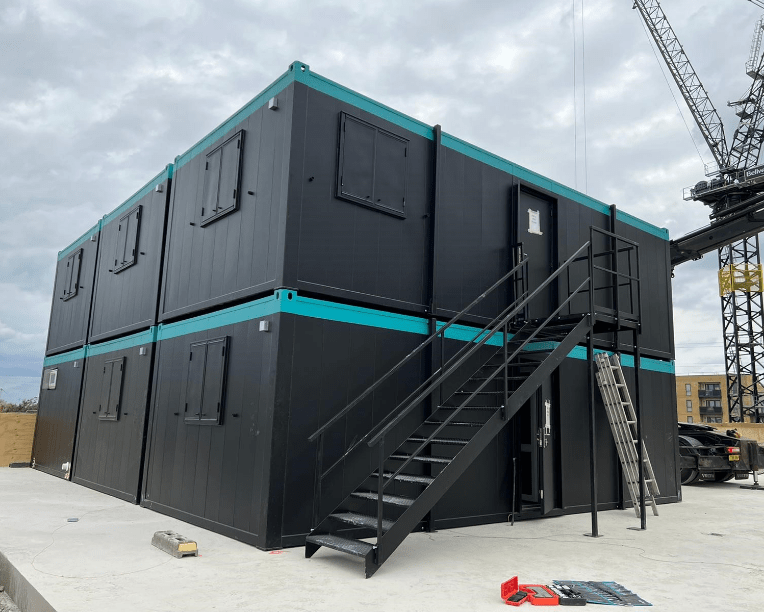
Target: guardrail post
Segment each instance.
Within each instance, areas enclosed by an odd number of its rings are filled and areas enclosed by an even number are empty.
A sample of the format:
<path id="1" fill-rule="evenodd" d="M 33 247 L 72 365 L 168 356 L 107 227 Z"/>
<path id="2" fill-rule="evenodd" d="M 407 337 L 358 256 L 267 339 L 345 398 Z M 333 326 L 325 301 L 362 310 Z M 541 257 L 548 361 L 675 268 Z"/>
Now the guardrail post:
<path id="1" fill-rule="evenodd" d="M 587 343 L 588 388 L 589 402 L 589 435 L 590 457 L 590 485 L 591 523 L 592 527 L 590 537 L 599 537 L 597 509 L 598 503 L 597 490 L 596 444 L 595 423 L 594 384 L 594 348 L 593 341 L 595 318 L 593 263 L 593 232 L 590 227 L 590 242 L 588 250 L 589 294 L 589 316 L 590 326 Z"/>

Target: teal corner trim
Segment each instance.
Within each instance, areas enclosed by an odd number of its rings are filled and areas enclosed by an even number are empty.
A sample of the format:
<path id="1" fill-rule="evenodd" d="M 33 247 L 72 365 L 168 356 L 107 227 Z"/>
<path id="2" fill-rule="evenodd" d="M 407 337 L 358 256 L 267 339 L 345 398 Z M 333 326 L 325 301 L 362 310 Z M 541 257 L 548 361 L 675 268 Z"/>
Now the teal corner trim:
<path id="1" fill-rule="evenodd" d="M 84 359 L 87 351 L 87 347 L 82 347 L 84 348 L 77 349 L 61 354 L 45 358 L 43 364 L 44 368 L 76 360 Z"/>
<path id="2" fill-rule="evenodd" d="M 96 224 L 76 240 L 64 249 L 58 253 L 58 261 L 62 260 L 68 255 L 90 239 L 91 236 L 101 231 L 101 221 L 99 220 Z"/>
<path id="3" fill-rule="evenodd" d="M 101 223 L 101 227 L 103 227 L 133 206 L 136 202 L 144 197 L 154 189 L 158 185 L 171 178 L 173 174 L 173 164 L 168 164 L 160 173 L 153 178 L 145 185 L 129 198 L 110 213 L 104 216 Z"/>
<path id="4" fill-rule="evenodd" d="M 186 320 L 173 323 L 159 325 L 156 337 L 158 341 L 165 340 L 198 332 L 252 320 L 271 315 L 279 311 L 278 299 L 275 294 L 270 296 L 232 307 Z"/>
<path id="5" fill-rule="evenodd" d="M 294 62 L 290 67 L 290 71 L 294 72 L 294 80 L 303 84 L 315 90 L 352 105 L 421 136 L 433 140 L 434 136 L 433 127 L 423 122 L 343 86 L 311 71 L 307 64 L 300 62 Z"/>
<path id="6" fill-rule="evenodd" d="M 294 62 L 289 69 L 246 104 L 189 149 L 175 158 L 175 170 L 179 169 L 194 157 L 224 135 L 239 123 L 262 107 L 269 99 L 282 91 L 293 82 L 295 73 L 293 67 L 301 62 Z"/>
<path id="7" fill-rule="evenodd" d="M 89 357 L 127 349 L 156 342 L 157 336 L 157 328 L 153 326 L 147 330 L 126 337 L 87 346 L 86 356 Z"/>

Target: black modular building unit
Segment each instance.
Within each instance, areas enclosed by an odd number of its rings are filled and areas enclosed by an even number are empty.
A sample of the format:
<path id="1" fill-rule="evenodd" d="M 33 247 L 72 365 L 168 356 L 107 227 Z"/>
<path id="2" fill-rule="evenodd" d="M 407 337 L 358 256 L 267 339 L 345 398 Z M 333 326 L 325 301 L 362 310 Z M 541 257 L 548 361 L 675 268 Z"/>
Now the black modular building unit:
<path id="1" fill-rule="evenodd" d="M 302 545 L 317 512 L 327 515 L 375 465 L 370 449 L 353 452 L 336 471 L 320 498 L 316 497 L 317 442 L 307 441 L 311 434 L 427 337 L 427 319 L 305 297 L 283 289 L 273 296 L 160 328 L 142 505 L 267 549 Z M 431 511 L 434 527 L 444 528 L 504 521 L 512 510 L 513 491 L 525 507 L 524 517 L 588 511 L 588 400 L 585 351 L 576 350 L 558 370 Z M 655 466 L 663 503 L 678 500 L 670 364 L 643 357 L 643 418 L 646 444 Z M 329 432 L 324 443 L 324 466 L 332 464 L 424 380 L 425 359 L 416 359 Z M 622 507 L 624 503 L 617 458 L 602 401 L 596 396 L 599 509 Z M 551 445 L 539 450 L 536 436 L 544 399 L 552 400 Z M 460 326 L 447 343 L 447 354 L 454 353 L 475 330 Z M 402 444 L 409 433 L 404 422 L 390 449 Z M 209 371 L 211 350 L 226 356 Z M 390 494 L 406 495 L 408 484 L 395 483 Z M 432 453 L 442 457 L 455 449 L 436 446 Z M 423 417 L 424 405 L 410 418 L 412 425 Z M 209 383 L 215 380 L 213 401 L 206 397 Z M 209 414 L 196 415 L 206 403 Z"/>
<path id="2" fill-rule="evenodd" d="M 93 343 L 147 329 L 156 323 L 157 308 L 168 202 L 170 197 L 173 166 L 169 166 L 145 186 L 101 221 L 101 237 L 96 278 L 96 283 L 88 342 Z"/>
<path id="3" fill-rule="evenodd" d="M 82 347 L 86 344 L 98 251 L 100 222 L 58 255 L 46 351 L 47 356 Z"/>
<path id="4" fill-rule="evenodd" d="M 145 332 L 89 347 L 84 379 L 74 458 L 73 481 L 97 490 L 134 503 L 138 503 L 149 404 L 156 329 L 152 328 Z"/>
<path id="5" fill-rule="evenodd" d="M 298 61 L 285 74 L 99 224 L 101 243 L 89 344 L 84 350 L 92 362 L 84 387 L 74 470 L 74 480 L 135 502 L 139 492 L 142 505 L 267 549 L 304 544 L 305 534 L 322 519 L 377 465 L 365 450 L 344 458 L 317 496 L 318 448 L 308 437 L 419 344 L 437 324 L 450 318 L 513 267 L 520 250 L 529 256 L 529 290 L 533 290 L 590 238 L 600 253 L 609 249 L 605 235 L 591 235 L 591 226 L 613 231 L 639 244 L 639 251 L 618 252 L 618 266 L 641 279 L 621 287 L 617 297 L 641 312 L 642 402 L 645 437 L 665 502 L 678 500 L 670 273 L 667 232 L 480 149 L 325 79 Z M 585 351 L 578 346 L 431 510 L 428 525 L 442 528 L 506 520 L 515 495 L 524 518 L 588 510 L 588 404 Z M 435 362 L 423 357 L 410 363 L 324 436 L 323 462 L 332 463 L 426 378 Z M 596 395 L 600 509 L 624 505 L 620 471 L 600 397 Z M 451 355 L 515 297 L 508 282 L 450 331 L 443 352 Z M 582 269 L 574 269 L 548 287 L 527 313 L 531 319 L 547 317 L 580 281 Z M 623 362 L 633 361 L 630 333 L 599 335 L 597 347 L 624 351 Z M 539 452 L 535 434 L 543 419 L 551 420 L 551 443 Z M 450 384 L 458 389 L 478 364 L 467 363 Z M 571 312 L 585 313 L 588 297 L 581 295 L 571 304 Z M 409 415 L 412 426 L 428 413 L 424 403 Z M 387 491 L 405 495 L 412 484 L 395 482 Z M 154 350 L 135 355 L 149 343 L 146 334 L 153 334 Z M 406 419 L 391 444 L 405 439 Z M 65 332 L 54 327 L 52 314 L 50 339 Z M 442 445 L 437 455 L 456 452 Z M 598 287 L 608 279 L 597 271 Z"/>
<path id="6" fill-rule="evenodd" d="M 59 477 L 70 479 L 74 448 L 75 432 L 77 424 L 83 376 L 85 365 L 85 349 L 80 349 L 45 359 L 41 385 L 35 435 L 32 454 L 32 464 L 34 468 Z"/>

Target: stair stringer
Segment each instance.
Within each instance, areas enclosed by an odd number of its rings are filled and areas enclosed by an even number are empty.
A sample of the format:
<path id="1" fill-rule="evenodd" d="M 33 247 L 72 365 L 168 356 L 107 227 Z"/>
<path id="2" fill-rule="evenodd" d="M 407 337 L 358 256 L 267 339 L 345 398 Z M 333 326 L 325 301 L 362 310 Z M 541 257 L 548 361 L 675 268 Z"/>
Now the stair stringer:
<path id="1" fill-rule="evenodd" d="M 506 416 L 502 419 L 501 410 L 497 410 L 475 434 L 470 441 L 437 476 L 434 480 L 401 515 L 376 545 L 375 555 L 369 555 L 366 559 L 366 576 L 370 577 L 397 548 L 422 519 L 434 506 L 489 444 L 503 429 L 548 376 L 556 369 L 573 349 L 589 332 L 591 327 L 586 316 L 576 326 L 549 354 L 511 396 L 505 410 Z"/>

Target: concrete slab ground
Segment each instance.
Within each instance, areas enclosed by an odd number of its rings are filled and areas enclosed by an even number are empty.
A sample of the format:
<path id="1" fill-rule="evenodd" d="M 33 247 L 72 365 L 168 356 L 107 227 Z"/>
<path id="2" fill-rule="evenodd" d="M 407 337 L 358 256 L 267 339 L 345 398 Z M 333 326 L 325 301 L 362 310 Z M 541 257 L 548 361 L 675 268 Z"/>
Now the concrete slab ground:
<path id="1" fill-rule="evenodd" d="M 371 580 L 364 579 L 361 561 L 323 548 L 309 561 L 300 547 L 272 554 L 31 469 L 0 469 L 0 563 L 0 579 L 15 569 L 40 596 L 37 600 L 17 601 L 23 612 L 224 611 L 422 610 L 451 611 L 500 610 L 499 584 L 517 574 L 523 583 L 543 583 L 558 579 L 617 581 L 644 598 L 658 611 L 761 610 L 764 604 L 764 492 L 739 489 L 740 481 L 683 488 L 683 503 L 659 506 L 660 517 L 649 516 L 646 532 L 627 530 L 639 524 L 632 510 L 600 512 L 601 539 L 582 537 L 590 529 L 589 514 L 450 530 L 412 534 Z M 200 556 L 176 559 L 150 546 L 154 531 L 171 529 L 199 542 Z"/>

